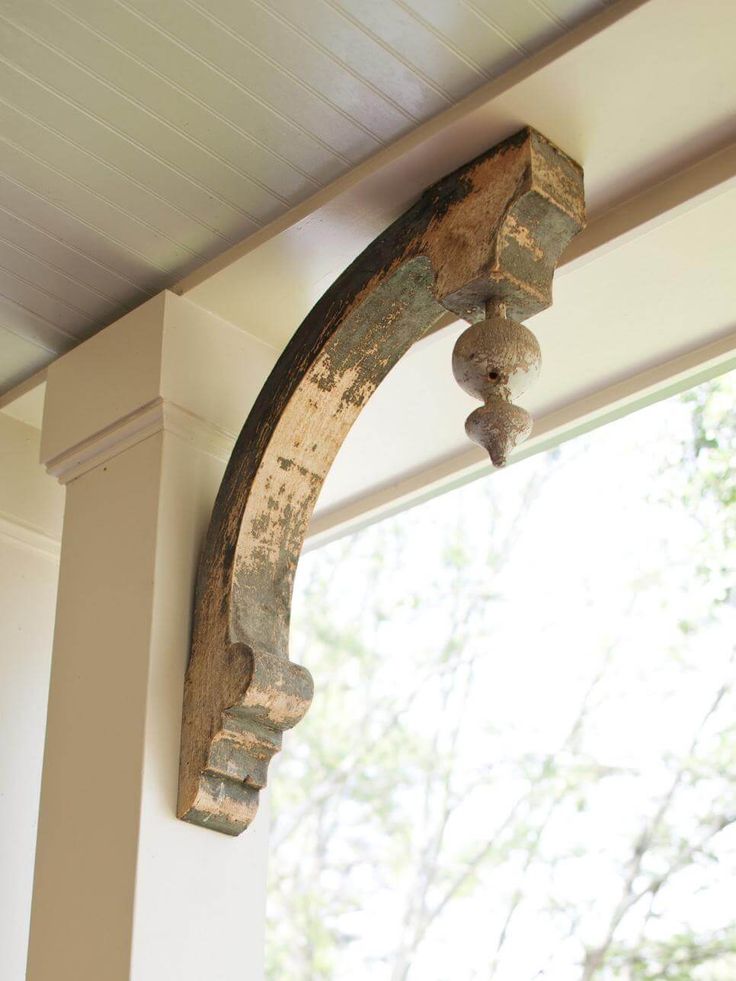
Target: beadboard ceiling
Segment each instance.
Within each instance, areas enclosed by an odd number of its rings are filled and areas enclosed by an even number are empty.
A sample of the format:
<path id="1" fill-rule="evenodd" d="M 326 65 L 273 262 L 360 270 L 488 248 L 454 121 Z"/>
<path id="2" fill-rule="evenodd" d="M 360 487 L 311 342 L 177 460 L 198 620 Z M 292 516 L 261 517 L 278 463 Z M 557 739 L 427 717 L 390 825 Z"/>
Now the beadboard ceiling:
<path id="1" fill-rule="evenodd" d="M 0 391 L 10 388 L 95 331 L 278 216 L 382 148 L 606 6 L 606 0 L 0 0 Z"/>

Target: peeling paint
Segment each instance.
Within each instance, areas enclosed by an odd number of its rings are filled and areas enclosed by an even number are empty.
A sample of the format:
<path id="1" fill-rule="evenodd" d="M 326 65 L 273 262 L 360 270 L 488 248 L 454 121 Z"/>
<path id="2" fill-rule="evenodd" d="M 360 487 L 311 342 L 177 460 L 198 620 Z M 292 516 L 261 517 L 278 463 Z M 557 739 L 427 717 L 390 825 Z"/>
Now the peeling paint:
<path id="1" fill-rule="evenodd" d="M 268 760 L 280 748 L 282 732 L 295 724 L 308 708 L 313 687 L 308 672 L 288 660 L 288 633 L 294 576 L 312 510 L 333 460 L 353 422 L 378 385 L 407 349 L 449 311 L 478 321 L 488 301 L 502 302 L 509 317 L 522 320 L 549 305 L 552 273 L 561 251 L 583 222 L 582 170 L 533 130 L 525 129 L 432 186 L 338 278 L 301 325 L 261 391 L 234 449 L 217 498 L 200 563 L 195 604 L 192 652 L 185 683 L 178 815 L 185 820 L 234 835 L 246 828 L 255 814 L 259 790 L 265 783 Z M 477 367 L 499 371 L 499 378 L 482 380 L 482 406 L 468 419 L 469 434 L 499 443 L 497 456 L 531 424 L 523 410 L 509 402 L 521 383 L 535 374 L 532 351 L 519 349 L 518 337 L 494 368 L 489 368 L 490 350 L 482 346 L 463 355 L 471 376 Z"/>

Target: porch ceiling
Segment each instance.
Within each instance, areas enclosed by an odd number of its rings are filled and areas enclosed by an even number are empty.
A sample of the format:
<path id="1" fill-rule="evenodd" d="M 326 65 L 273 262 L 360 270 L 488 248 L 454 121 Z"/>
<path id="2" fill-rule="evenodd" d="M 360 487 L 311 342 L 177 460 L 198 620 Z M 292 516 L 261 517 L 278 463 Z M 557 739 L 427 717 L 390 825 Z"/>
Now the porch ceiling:
<path id="1" fill-rule="evenodd" d="M 126 311 L 264 226 L 416 127 L 607 6 L 602 0 L 218 0 L 4 0 L 0 14 L 0 199 L 0 392 L 15 384 Z"/>
<path id="2" fill-rule="evenodd" d="M 32 166 L 19 165 L 20 132 L 1 161 L 16 161 L 13 175 L 0 178 L 16 197 L 3 197 L 0 219 L 15 209 L 11 230 L 0 233 L 17 261 L 6 280 L 18 291 L 0 302 L 0 360 L 6 388 L 164 285 L 280 350 L 317 299 L 352 259 L 433 181 L 529 123 L 584 164 L 590 222 L 559 264 L 553 307 L 530 322 L 541 339 L 545 364 L 541 380 L 524 401 L 537 420 L 530 448 L 643 403 L 668 386 L 736 363 L 736 58 L 736 4 L 731 0 L 624 0 L 603 8 L 591 2 L 524 0 L 308 0 L 208 0 L 205 14 L 198 0 L 39 0 L 30 11 L 18 0 L 5 0 L 0 29 L 47 9 L 77 25 L 47 40 L 46 58 L 82 31 L 93 51 L 112 49 L 99 24 L 93 33 L 81 23 L 108 16 L 142 25 L 126 35 L 126 76 L 119 54 L 82 69 L 83 45 L 54 84 L 41 89 L 35 76 L 0 97 L 0 110 L 10 119 L 5 99 L 37 97 L 36 110 L 48 104 L 47 126 L 25 119 L 23 131 L 50 140 Z M 457 325 L 449 324 L 413 349 L 383 384 L 349 436 L 329 476 L 313 522 L 313 542 L 486 468 L 483 455 L 464 437 L 463 422 L 472 405 L 453 381 L 448 361 Z M 223 197 L 245 209 L 244 180 L 232 170 L 256 167 L 254 106 L 275 116 L 271 133 L 280 134 L 287 118 L 318 141 L 321 157 L 305 155 L 303 137 L 270 147 L 291 161 L 292 184 L 281 183 L 283 166 L 268 168 L 248 188 L 263 204 L 253 223 L 218 224 Z M 69 114 L 52 118 L 54 105 L 71 115 L 69 84 L 80 72 L 85 80 L 74 99 L 98 97 L 109 108 L 106 120 L 84 114 L 84 134 L 70 144 Z M 525 25 L 548 23 L 501 58 L 499 42 L 477 41 L 469 25 L 493 21 L 510 45 L 504 10 Z M 196 17 L 200 26 L 228 38 L 229 75 L 191 42 L 170 40 Z M 130 255 L 154 255 L 123 240 L 133 227 L 156 250 L 158 267 L 134 275 Z M 39 426 L 42 395 L 37 387 L 5 409 Z M 318 64 L 334 73 L 303 75 L 304 102 L 283 96 L 299 65 Z M 263 64 L 270 94 L 254 99 L 241 74 Z M 18 50 L 7 40 L 6 77 L 42 27 L 37 23 Z M 196 237 L 197 256 L 172 252 L 173 232 Z M 408 92 L 401 126 L 393 106 L 399 82 Z M 179 192 L 197 186 L 192 169 L 206 159 L 204 192 Z M 239 31 L 222 25 L 245 9 L 256 12 Z M 161 57 L 152 35 L 169 54 L 143 71 L 142 58 Z M 157 108 L 132 95 L 134 85 L 145 86 Z M 468 64 L 496 51 L 479 76 Z M 86 217 L 70 206 L 65 194 L 93 209 Z M 277 42 L 287 28 L 300 40 L 289 47 Z M 189 66 L 174 87 L 168 76 L 177 65 Z M 431 46 L 423 62 L 413 31 Z M 365 129 L 381 133 L 380 142 L 367 143 Z M 376 116 L 378 93 L 389 108 Z M 278 184 L 281 201 L 264 196 Z M 175 126 L 166 113 L 186 113 Z M 124 140 L 117 131 L 138 122 Z M 51 70 L 38 55 L 38 72 Z M 553 44 L 526 54 L 556 35 Z"/>

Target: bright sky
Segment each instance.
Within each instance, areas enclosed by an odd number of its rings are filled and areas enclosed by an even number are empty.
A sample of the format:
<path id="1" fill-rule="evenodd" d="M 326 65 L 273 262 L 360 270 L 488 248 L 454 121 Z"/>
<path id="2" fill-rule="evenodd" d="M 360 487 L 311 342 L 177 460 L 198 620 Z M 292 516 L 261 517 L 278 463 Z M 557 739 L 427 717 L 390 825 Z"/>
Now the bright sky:
<path id="1" fill-rule="evenodd" d="M 315 724 L 328 724 L 337 704 L 358 705 L 364 680 L 346 665 L 336 677 L 326 677 L 306 623 L 307 583 L 322 570 L 340 569 L 329 581 L 329 605 L 335 626 L 362 630 L 363 610 L 377 597 L 389 610 L 401 594 L 418 593 L 418 607 L 399 608 L 367 638 L 380 652 L 375 684 L 392 699 L 411 698 L 425 664 L 432 664 L 453 614 L 442 550 L 453 536 L 465 542 L 462 595 L 483 597 L 460 655 L 474 659 L 474 674 L 455 751 L 457 784 L 472 788 L 447 825 L 439 862 L 451 878 L 470 854 L 497 833 L 514 802 L 528 793 L 518 761 L 550 755 L 560 766 L 593 767 L 599 779 L 583 780 L 581 794 L 568 796 L 545 823 L 538 855 L 529 863 L 524 843 L 482 868 L 475 887 L 453 898 L 416 951 L 409 981 L 459 981 L 488 977 L 499 933 L 513 894 L 521 886 L 524 898 L 511 921 L 494 978 L 498 981 L 579 979 L 582 945 L 601 944 L 622 888 L 622 869 L 647 816 L 653 814 L 672 780 L 673 759 L 687 753 L 697 727 L 730 670 L 736 613 L 731 606 L 709 623 L 714 596 L 723 592 L 723 576 L 704 582 L 694 571 L 713 554 L 712 532 L 681 503 L 676 463 L 691 433 L 690 412 L 681 399 L 670 399 L 542 456 L 536 457 L 442 497 L 303 558 L 297 579 L 292 657 L 315 675 Z M 354 906 L 329 924 L 342 938 L 331 977 L 353 981 L 392 979 L 391 967 L 405 905 L 412 855 L 397 863 L 395 842 L 357 806 L 347 800 L 330 840 L 324 889 L 348 889 Z M 681 929 L 702 932 L 733 925 L 733 875 L 736 870 L 736 835 L 732 826 L 717 837 L 719 863 L 702 861 L 676 874 L 659 896 L 645 925 L 648 904 L 639 903 L 622 923 L 619 939 L 670 937 Z M 717 776 L 679 788 L 668 815 L 683 838 L 698 836 L 701 816 L 722 806 L 723 787 Z M 402 717 L 428 743 L 443 721 L 440 686 L 429 683 Z M 309 822 L 272 860 L 272 881 L 291 874 L 291 867 L 312 844 Z M 415 826 L 418 851 L 427 819 L 419 789 L 407 777 L 398 807 Z M 699 753 L 715 752 L 719 732 L 735 717 L 736 699 L 729 693 L 704 730 Z M 602 671 L 575 748 L 561 751 L 587 690 Z M 400 547 L 389 549 L 380 578 L 368 559 L 391 538 L 392 523 L 404 533 Z M 678 842 L 665 843 L 642 872 L 663 872 Z M 489 545 L 498 549 L 508 534 L 511 543 L 499 570 L 489 567 Z M 299 731 L 288 737 L 275 781 L 290 779 L 289 751 Z M 511 521 L 534 479 L 540 486 L 515 529 Z M 727 974 L 693 972 L 692 978 L 736 977 L 734 965 Z M 541 821 L 540 812 L 529 812 L 530 824 Z M 598 979 L 628 976 L 601 972 Z"/>

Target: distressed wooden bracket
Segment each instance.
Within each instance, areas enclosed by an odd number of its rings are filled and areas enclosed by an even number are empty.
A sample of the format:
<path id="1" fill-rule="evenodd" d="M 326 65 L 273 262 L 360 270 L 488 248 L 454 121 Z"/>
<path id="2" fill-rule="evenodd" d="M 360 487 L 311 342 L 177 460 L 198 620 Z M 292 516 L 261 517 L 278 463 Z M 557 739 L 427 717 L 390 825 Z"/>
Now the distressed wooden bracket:
<path id="1" fill-rule="evenodd" d="M 505 466 L 510 450 L 531 435 L 532 419 L 528 412 L 512 402 L 534 382 L 541 368 L 541 351 L 537 339 L 529 329 L 508 317 L 506 303 L 495 298 L 486 304 L 486 318 L 467 328 L 456 341 L 452 359 L 454 376 L 464 390 L 482 400 L 484 404 L 472 412 L 466 421 L 465 429 L 469 437 L 487 450 L 494 466 Z"/>
<path id="2" fill-rule="evenodd" d="M 194 616 L 193 643 L 185 685 L 178 814 L 184 820 L 230 834 L 239 834 L 253 819 L 270 759 L 280 749 L 283 731 L 300 721 L 312 699 L 310 673 L 288 660 L 289 619 L 294 575 L 311 513 L 333 459 L 354 420 L 380 382 L 411 345 L 450 311 L 474 324 L 502 306 L 504 315 L 521 321 L 550 305 L 553 272 L 562 250 L 585 223 L 582 168 L 535 131 L 526 128 L 429 188 L 417 203 L 383 233 L 345 271 L 311 311 L 286 348 L 262 390 L 237 441 L 218 494 L 199 567 Z"/>

